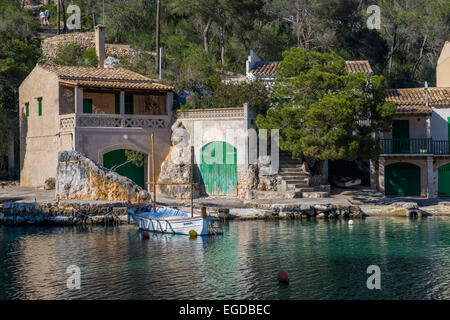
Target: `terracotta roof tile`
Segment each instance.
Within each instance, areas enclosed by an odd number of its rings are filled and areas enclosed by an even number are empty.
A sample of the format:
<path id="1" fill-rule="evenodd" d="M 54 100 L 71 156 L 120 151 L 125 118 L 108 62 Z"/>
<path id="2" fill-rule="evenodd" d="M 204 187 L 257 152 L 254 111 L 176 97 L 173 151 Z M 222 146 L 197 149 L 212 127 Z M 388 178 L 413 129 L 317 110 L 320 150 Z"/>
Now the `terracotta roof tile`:
<path id="1" fill-rule="evenodd" d="M 425 88 L 396 89 L 391 89 L 385 90 L 386 97 L 386 101 L 395 103 L 397 108 L 397 113 L 432 113 L 432 107 L 450 107 L 450 88 L 437 88 L 433 87 L 428 89 L 428 107 L 427 104 L 426 93 Z"/>
<path id="2" fill-rule="evenodd" d="M 365 73 L 370 75 L 374 74 L 369 62 L 370 61 L 364 60 L 360 60 L 362 61 L 346 61 L 345 63 L 347 72 L 351 74 L 358 73 L 358 72 Z"/>
<path id="3" fill-rule="evenodd" d="M 122 68 L 99 68 L 91 67 L 63 66 L 45 63 L 47 64 L 40 64 L 41 67 L 56 74 L 61 82 L 69 84 L 89 87 L 92 86 L 96 87 L 119 88 L 147 89 L 154 90 L 164 90 L 169 91 L 173 90 L 173 87 L 153 82 L 153 80 L 149 78 L 129 70 Z"/>
<path id="4" fill-rule="evenodd" d="M 250 72 L 254 75 L 257 76 L 274 76 L 276 70 L 280 64 L 280 62 L 258 62 L 252 69 Z"/>
<path id="5" fill-rule="evenodd" d="M 275 76 L 276 69 L 280 66 L 280 62 L 257 62 L 250 72 L 256 76 Z M 369 62 L 370 61 L 364 60 L 359 61 L 346 61 L 346 68 L 347 72 L 352 74 L 360 72 L 365 73 L 370 75 L 374 74 Z"/>

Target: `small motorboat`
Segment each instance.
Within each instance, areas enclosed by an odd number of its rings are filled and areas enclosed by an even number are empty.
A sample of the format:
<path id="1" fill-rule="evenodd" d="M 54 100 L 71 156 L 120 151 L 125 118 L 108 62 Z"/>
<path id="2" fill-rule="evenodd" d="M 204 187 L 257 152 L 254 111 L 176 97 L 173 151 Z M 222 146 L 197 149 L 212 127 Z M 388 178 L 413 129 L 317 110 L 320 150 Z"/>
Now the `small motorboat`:
<path id="1" fill-rule="evenodd" d="M 192 216 L 186 212 L 166 207 L 156 207 L 156 213 L 151 205 L 140 210 L 138 213 L 136 209 L 129 209 L 128 212 L 134 221 L 142 231 L 179 234 L 186 235 L 201 235 L 199 236 L 221 233 L 220 228 L 216 227 L 215 223 L 218 219 L 208 216 Z"/>
<path id="2" fill-rule="evenodd" d="M 333 184 L 339 187 L 344 188 L 354 188 L 361 185 L 361 179 L 359 178 L 355 178 L 338 176 L 334 176 L 332 180 Z"/>

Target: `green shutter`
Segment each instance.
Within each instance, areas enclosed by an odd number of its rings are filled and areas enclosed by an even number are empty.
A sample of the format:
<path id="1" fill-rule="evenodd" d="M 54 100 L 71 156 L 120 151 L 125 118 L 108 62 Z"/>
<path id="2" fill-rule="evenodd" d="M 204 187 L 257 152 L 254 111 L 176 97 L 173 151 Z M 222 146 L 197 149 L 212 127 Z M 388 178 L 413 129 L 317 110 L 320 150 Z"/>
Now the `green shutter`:
<path id="1" fill-rule="evenodd" d="M 120 93 L 115 93 L 115 114 L 120 114 Z"/>
<path id="2" fill-rule="evenodd" d="M 25 105 L 25 114 L 27 118 L 29 115 L 29 105 L 27 102 Z"/>
<path id="3" fill-rule="evenodd" d="M 393 153 L 410 153 L 409 128 L 409 120 L 394 120 L 393 123 L 392 135 L 393 143 Z"/>
<path id="4" fill-rule="evenodd" d="M 92 99 L 83 99 L 83 113 L 92 113 Z"/>
<path id="5" fill-rule="evenodd" d="M 125 97 L 125 114 L 134 114 L 134 108 L 133 99 L 133 95 L 131 94 L 126 94 Z"/>
<path id="6" fill-rule="evenodd" d="M 42 98 L 39 98 L 38 101 L 38 116 L 42 116 Z"/>

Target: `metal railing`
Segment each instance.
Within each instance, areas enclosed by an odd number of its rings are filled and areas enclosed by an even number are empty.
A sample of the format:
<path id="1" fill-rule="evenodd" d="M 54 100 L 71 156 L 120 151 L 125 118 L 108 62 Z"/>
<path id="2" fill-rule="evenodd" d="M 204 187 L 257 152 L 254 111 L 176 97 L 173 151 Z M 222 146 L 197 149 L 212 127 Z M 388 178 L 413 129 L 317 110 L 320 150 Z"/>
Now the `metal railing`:
<path id="1" fill-rule="evenodd" d="M 382 150 L 381 153 L 384 154 L 440 154 L 445 155 L 450 154 L 450 140 L 434 140 L 431 138 L 411 138 L 409 139 L 379 139 L 379 143 Z"/>

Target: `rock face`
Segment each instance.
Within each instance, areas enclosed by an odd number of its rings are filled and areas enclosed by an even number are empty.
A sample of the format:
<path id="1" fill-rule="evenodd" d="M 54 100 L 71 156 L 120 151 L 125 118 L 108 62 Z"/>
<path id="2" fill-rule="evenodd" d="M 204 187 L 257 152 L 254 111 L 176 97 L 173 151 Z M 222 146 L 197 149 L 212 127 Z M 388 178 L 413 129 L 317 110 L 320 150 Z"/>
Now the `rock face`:
<path id="1" fill-rule="evenodd" d="M 159 179 L 160 182 L 181 182 L 186 183 L 190 181 L 191 167 L 190 135 L 181 122 L 177 121 L 172 127 L 171 146 L 169 153 L 165 160 L 161 166 L 161 171 Z M 191 185 L 158 185 L 157 190 L 163 194 L 182 199 L 186 199 L 190 198 L 191 190 Z M 193 190 L 193 195 L 197 197 L 200 193 L 199 185 L 194 185 Z M 199 181 L 195 179 L 195 171 L 194 174 L 194 181 Z"/>
<path id="2" fill-rule="evenodd" d="M 136 184 L 130 179 L 120 175 L 100 165 L 76 151 L 61 151 L 58 156 L 57 177 L 57 194 L 60 200 L 68 199 L 87 200 L 128 201 L 133 203 L 150 199 L 149 193 Z"/>
<path id="3" fill-rule="evenodd" d="M 56 179 L 52 177 L 53 178 L 49 178 L 45 180 L 44 189 L 47 190 L 51 190 L 55 189 L 56 183 Z"/>

